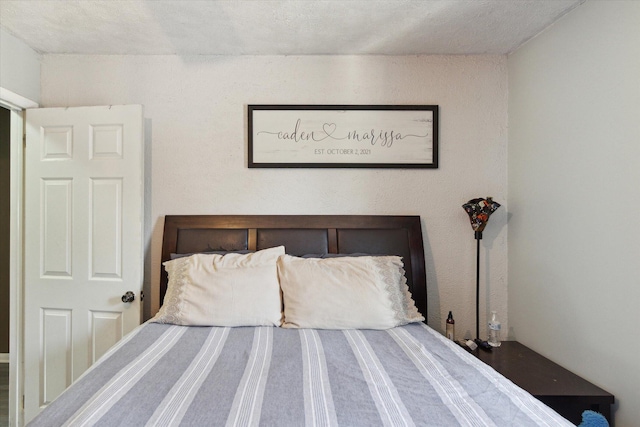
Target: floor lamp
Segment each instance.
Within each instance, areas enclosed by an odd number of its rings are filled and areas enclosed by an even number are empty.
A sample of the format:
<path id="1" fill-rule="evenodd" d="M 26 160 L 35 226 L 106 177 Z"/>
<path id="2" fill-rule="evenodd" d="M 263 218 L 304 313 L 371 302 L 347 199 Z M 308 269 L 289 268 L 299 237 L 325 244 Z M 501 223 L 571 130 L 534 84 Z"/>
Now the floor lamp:
<path id="1" fill-rule="evenodd" d="M 482 233 L 489 219 L 490 215 L 498 209 L 501 205 L 493 201 L 491 197 L 487 197 L 486 199 L 480 198 L 473 199 L 462 205 L 469 216 L 471 224 L 477 244 L 476 269 L 476 340 L 480 340 L 479 333 L 479 293 L 480 271 L 480 241 L 482 238 Z"/>

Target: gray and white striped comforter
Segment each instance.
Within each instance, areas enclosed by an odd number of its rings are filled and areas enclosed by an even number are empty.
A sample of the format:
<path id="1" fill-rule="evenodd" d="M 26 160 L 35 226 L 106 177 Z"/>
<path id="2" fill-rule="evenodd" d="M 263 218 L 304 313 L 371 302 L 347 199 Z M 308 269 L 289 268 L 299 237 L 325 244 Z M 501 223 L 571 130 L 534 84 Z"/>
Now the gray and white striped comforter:
<path id="1" fill-rule="evenodd" d="M 196 426 L 420 426 L 555 426 L 571 425 L 556 413 L 454 344 L 423 324 L 413 324 L 384 331 L 360 330 L 297 330 L 266 327 L 243 328 L 188 327 L 147 323 L 129 335 L 38 416 L 30 426 L 171 426 L 175 425 Z"/>

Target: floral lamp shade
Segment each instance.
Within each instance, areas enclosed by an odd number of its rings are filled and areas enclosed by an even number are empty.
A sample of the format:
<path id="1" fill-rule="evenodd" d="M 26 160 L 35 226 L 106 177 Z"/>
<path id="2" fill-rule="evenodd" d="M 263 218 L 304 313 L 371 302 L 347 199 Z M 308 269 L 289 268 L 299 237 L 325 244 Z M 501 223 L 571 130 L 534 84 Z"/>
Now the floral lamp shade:
<path id="1" fill-rule="evenodd" d="M 501 205 L 497 202 L 493 201 L 491 197 L 487 197 L 486 199 L 480 198 L 473 199 L 462 205 L 469 216 L 472 228 L 476 233 L 480 233 L 480 236 L 486 225 L 491 214 L 497 210 Z"/>

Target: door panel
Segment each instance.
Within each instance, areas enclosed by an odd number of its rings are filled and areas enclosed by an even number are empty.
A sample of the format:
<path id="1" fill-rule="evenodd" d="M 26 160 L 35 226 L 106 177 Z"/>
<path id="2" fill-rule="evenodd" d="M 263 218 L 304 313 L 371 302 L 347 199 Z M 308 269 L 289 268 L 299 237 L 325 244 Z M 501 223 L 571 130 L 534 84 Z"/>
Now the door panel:
<path id="1" fill-rule="evenodd" d="M 31 419 L 76 379 L 115 343 L 140 323 L 143 262 L 143 162 L 142 106 L 103 107 L 57 108 L 26 110 L 25 193 L 25 422 Z M 132 291 L 137 295 L 132 303 L 122 303 L 121 296 L 127 291 Z"/>
<path id="2" fill-rule="evenodd" d="M 40 218 L 41 248 L 40 258 L 41 272 L 41 277 L 72 277 L 71 253 L 72 249 L 72 236 L 71 232 L 72 220 L 72 205 L 73 183 L 72 179 L 49 179 L 43 178 L 41 182 Z"/>
<path id="3" fill-rule="evenodd" d="M 48 404 L 64 390 L 72 380 L 72 360 L 73 356 L 72 345 L 72 313 L 70 309 L 52 309 L 42 308 L 41 316 L 42 345 L 40 351 L 40 381 L 42 385 L 40 392 L 40 400 L 44 405 Z"/>
<path id="4" fill-rule="evenodd" d="M 108 312 L 91 310 L 91 363 L 97 361 L 106 351 L 123 337 L 123 325 L 122 312 Z"/>
<path id="5" fill-rule="evenodd" d="M 91 182 L 90 200 L 91 231 L 89 247 L 90 251 L 90 277 L 94 279 L 102 278 L 107 279 L 120 279 L 122 275 L 122 260 L 123 256 L 122 245 L 123 220 L 122 203 L 122 194 L 123 182 L 121 178 L 93 178 Z"/>

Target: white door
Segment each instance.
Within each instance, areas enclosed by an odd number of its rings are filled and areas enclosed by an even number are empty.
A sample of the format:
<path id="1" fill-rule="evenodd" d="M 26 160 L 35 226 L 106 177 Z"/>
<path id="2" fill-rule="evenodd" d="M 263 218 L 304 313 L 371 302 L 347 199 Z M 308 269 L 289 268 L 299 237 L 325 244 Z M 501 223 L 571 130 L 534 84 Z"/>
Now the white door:
<path id="1" fill-rule="evenodd" d="M 143 274 L 143 120 L 141 105 L 34 109 L 26 111 L 25 186 L 25 297 L 24 318 L 25 422 L 29 421 L 76 379 L 109 348 L 140 323 L 141 313 L 140 295 Z M 122 297 L 128 290 L 136 294 L 133 302 L 123 302 Z"/>

